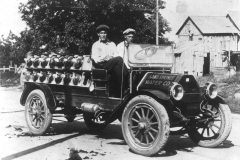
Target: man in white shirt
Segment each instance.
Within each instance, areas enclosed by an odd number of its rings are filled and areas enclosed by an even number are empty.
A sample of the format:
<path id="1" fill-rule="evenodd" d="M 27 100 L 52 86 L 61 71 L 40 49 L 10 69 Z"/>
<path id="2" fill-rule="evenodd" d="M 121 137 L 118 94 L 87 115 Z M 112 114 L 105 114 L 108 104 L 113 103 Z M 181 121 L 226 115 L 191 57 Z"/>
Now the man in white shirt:
<path id="1" fill-rule="evenodd" d="M 129 28 L 127 29 L 123 32 L 123 33 L 125 40 L 117 45 L 117 55 L 123 58 L 125 64 L 128 69 L 130 69 L 129 65 L 128 64 L 128 60 L 127 49 L 129 45 L 130 44 L 131 44 L 133 39 L 136 32 L 134 29 Z"/>
<path id="2" fill-rule="evenodd" d="M 98 36 L 99 36 L 99 40 L 94 43 L 92 47 L 92 54 L 91 58 L 93 59 L 93 67 L 101 69 L 105 69 L 109 72 L 108 73 L 115 76 L 117 81 L 116 92 L 116 97 L 121 97 L 121 88 L 125 89 L 126 85 L 126 81 L 124 77 L 128 76 L 127 75 L 127 69 L 123 62 L 123 61 L 122 57 L 118 56 L 116 53 L 116 47 L 115 43 L 110 41 L 107 37 L 107 33 L 109 29 L 109 27 L 105 25 L 101 25 L 96 28 Z"/>

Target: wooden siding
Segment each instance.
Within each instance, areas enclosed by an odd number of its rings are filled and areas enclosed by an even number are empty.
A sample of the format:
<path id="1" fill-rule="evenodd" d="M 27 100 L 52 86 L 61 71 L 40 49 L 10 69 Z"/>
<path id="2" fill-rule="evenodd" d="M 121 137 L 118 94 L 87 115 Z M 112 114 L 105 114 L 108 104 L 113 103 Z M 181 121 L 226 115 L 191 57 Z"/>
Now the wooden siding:
<path id="1" fill-rule="evenodd" d="M 175 72 L 178 73 L 183 73 L 188 72 L 188 74 L 192 74 L 197 76 L 201 76 L 203 72 L 204 57 L 206 57 L 208 52 L 209 54 L 210 52 L 210 72 L 215 72 L 215 67 L 225 67 L 227 66 L 227 62 L 222 62 L 222 56 L 223 50 L 228 51 L 232 50 L 233 51 L 238 51 L 239 49 L 238 44 L 239 46 L 237 35 L 221 35 L 213 36 L 215 35 L 208 36 L 204 36 L 200 35 L 197 29 L 189 20 L 190 24 L 189 22 L 190 27 L 194 28 L 195 27 L 195 29 L 193 29 L 193 41 L 197 41 L 200 38 L 202 38 L 202 43 L 186 50 L 182 53 L 180 57 L 176 57 L 176 61 Z M 182 41 L 183 42 L 189 41 L 189 33 L 187 36 L 187 30 L 189 27 L 184 27 L 180 33 L 179 35 L 179 39 L 180 45 Z"/>
<path id="2" fill-rule="evenodd" d="M 185 35 L 189 36 L 189 31 L 191 31 L 191 33 L 192 33 L 197 36 L 197 35 L 201 35 L 201 34 L 194 24 L 193 24 L 191 20 L 188 20 L 188 21 L 179 34 L 179 36 L 181 36 Z"/>
<path id="3" fill-rule="evenodd" d="M 200 32 L 192 22 L 193 21 L 189 20 L 188 21 L 184 27 L 182 29 L 178 36 L 179 40 L 179 43 L 187 41 L 189 41 L 189 35 L 192 34 L 193 34 L 193 41 L 200 40 L 198 39 L 203 37 L 202 36 Z"/>
<path id="4" fill-rule="evenodd" d="M 192 75 L 198 76 L 202 76 L 203 70 L 203 63 L 204 61 L 203 56 L 204 58 L 203 52 L 199 51 L 199 50 L 203 44 L 201 43 L 193 47 L 192 47 L 186 50 L 179 54 L 176 54 L 175 57 L 175 62 L 173 72 L 176 73 L 182 73 L 182 74 L 186 73 Z"/>

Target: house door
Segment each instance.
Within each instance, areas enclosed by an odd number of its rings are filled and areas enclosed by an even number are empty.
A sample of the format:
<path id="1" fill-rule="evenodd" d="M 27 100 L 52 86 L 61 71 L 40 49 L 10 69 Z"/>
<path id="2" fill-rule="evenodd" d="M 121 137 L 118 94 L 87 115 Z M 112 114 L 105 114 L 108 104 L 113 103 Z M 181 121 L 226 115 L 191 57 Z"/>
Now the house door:
<path id="1" fill-rule="evenodd" d="M 203 70 L 203 76 L 210 73 L 210 53 L 207 53 L 207 57 L 204 57 Z"/>
<path id="2" fill-rule="evenodd" d="M 240 69 L 240 54 L 237 54 L 236 68 L 236 72 L 237 70 L 239 73 Z"/>

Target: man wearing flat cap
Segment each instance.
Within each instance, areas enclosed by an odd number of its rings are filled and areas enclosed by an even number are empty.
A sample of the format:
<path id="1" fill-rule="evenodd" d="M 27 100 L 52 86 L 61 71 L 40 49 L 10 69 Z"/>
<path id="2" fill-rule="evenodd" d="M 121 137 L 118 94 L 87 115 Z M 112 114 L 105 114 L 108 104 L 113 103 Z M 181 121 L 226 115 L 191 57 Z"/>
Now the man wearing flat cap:
<path id="1" fill-rule="evenodd" d="M 110 75 L 112 75 L 116 77 L 117 82 L 115 90 L 116 90 L 116 97 L 121 97 L 121 89 L 126 87 L 126 82 L 124 78 L 122 78 L 127 76 L 127 69 L 125 65 L 124 64 L 122 57 L 119 57 L 116 53 L 116 47 L 115 43 L 110 41 L 107 37 L 107 32 L 108 34 L 109 27 L 105 25 L 101 25 L 96 28 L 97 33 L 99 37 L 99 40 L 94 43 L 92 47 L 92 54 L 91 58 L 93 59 L 93 66 L 96 68 L 102 69 L 106 69 Z"/>
<path id="2" fill-rule="evenodd" d="M 124 31 L 123 32 L 123 33 L 125 40 L 117 45 L 117 52 L 118 56 L 122 57 L 127 68 L 130 69 L 129 65 L 128 64 L 128 60 L 127 49 L 129 45 L 130 43 L 131 45 L 134 36 L 136 32 L 134 29 L 130 28 L 129 28 Z"/>

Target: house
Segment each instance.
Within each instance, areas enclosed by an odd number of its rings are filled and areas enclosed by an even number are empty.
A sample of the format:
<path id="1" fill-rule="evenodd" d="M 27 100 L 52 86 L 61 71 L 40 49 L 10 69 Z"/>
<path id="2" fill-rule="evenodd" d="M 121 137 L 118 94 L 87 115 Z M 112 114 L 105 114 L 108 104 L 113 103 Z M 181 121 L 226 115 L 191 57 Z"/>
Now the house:
<path id="1" fill-rule="evenodd" d="M 231 52 L 235 52 L 240 50 L 239 46 L 240 40 L 240 32 L 236 26 L 231 22 L 230 18 L 223 16 L 189 16 L 182 25 L 177 32 L 178 38 L 179 43 L 174 51 L 175 58 L 175 62 L 173 72 L 177 73 L 190 74 L 198 76 L 201 76 L 212 73 L 215 74 L 219 74 L 219 69 L 221 74 L 226 74 L 221 72 L 229 65 L 228 61 L 223 62 L 223 54 L 229 57 Z M 235 22 L 231 16 L 233 22 Z"/>
<path id="2" fill-rule="evenodd" d="M 230 20 L 235 27 L 240 31 L 240 12 L 238 11 L 229 11 L 229 12 L 226 17 Z"/>
<path id="3" fill-rule="evenodd" d="M 240 12 L 238 11 L 229 11 L 229 12 L 226 17 L 227 18 L 228 18 L 235 27 L 240 31 Z M 240 51 L 240 43 L 238 43 L 238 51 Z"/>

